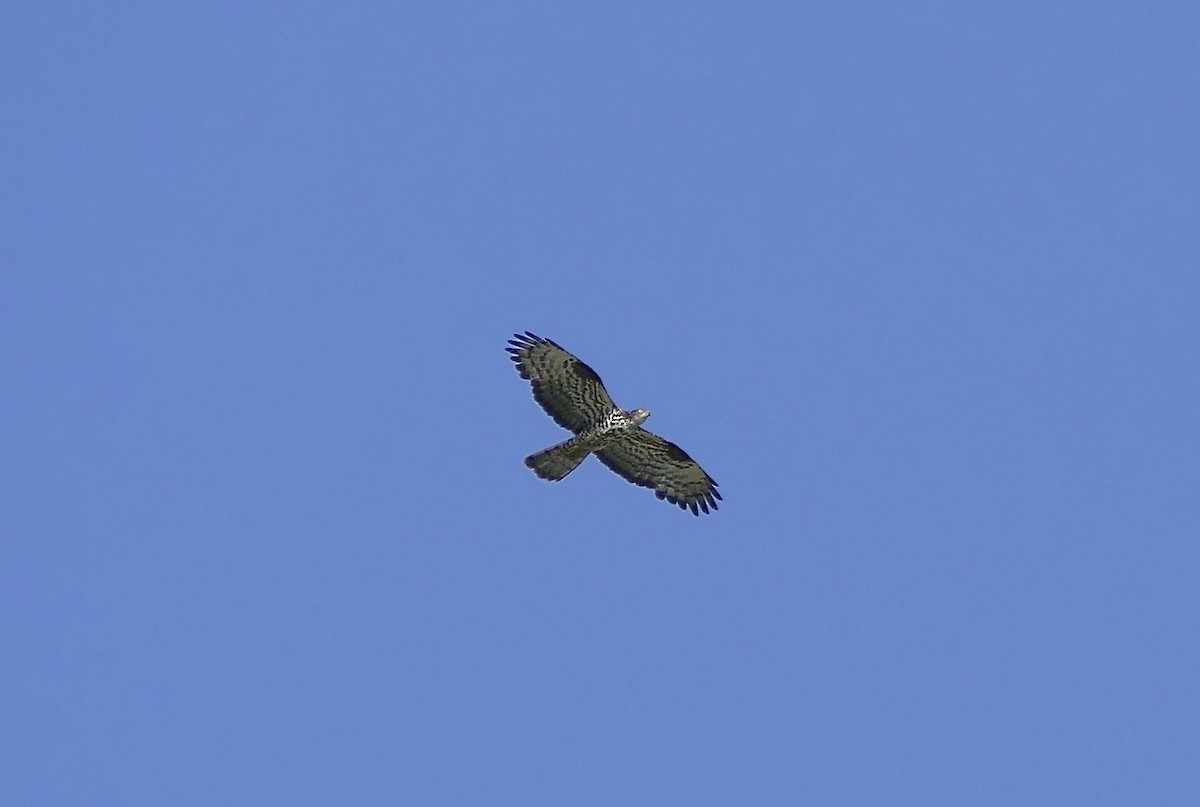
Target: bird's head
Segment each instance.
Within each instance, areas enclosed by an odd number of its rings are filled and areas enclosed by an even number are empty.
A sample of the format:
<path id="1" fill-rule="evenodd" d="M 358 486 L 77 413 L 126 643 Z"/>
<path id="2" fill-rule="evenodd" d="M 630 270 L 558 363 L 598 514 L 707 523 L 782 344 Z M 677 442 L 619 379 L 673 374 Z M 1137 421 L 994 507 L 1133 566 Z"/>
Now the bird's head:
<path id="1" fill-rule="evenodd" d="M 627 413 L 632 421 L 632 425 L 637 426 L 642 424 L 651 414 L 649 410 L 645 409 L 636 409 Z"/>

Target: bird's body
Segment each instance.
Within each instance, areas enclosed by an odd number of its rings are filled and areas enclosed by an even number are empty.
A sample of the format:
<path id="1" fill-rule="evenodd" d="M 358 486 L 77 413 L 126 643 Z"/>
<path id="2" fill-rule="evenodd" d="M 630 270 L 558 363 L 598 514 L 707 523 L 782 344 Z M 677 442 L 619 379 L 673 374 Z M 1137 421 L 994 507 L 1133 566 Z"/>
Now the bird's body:
<path id="1" fill-rule="evenodd" d="M 539 477 L 552 481 L 559 481 L 578 466 L 590 453 L 599 451 L 640 425 L 649 415 L 648 410 L 636 410 L 629 412 L 616 408 L 599 422 L 585 429 L 566 441 L 526 458 L 525 462 Z"/>
<path id="2" fill-rule="evenodd" d="M 623 410 L 615 405 L 595 371 L 554 342 L 528 332 L 515 335 L 507 349 L 521 376 L 531 382 L 534 398 L 556 422 L 575 433 L 570 439 L 527 457 L 524 463 L 541 478 L 552 481 L 562 480 L 592 453 L 606 466 L 634 484 L 653 488 L 657 496 L 696 514 L 716 509 L 721 496 L 716 490 L 717 483 L 677 445 L 643 429 L 641 425 L 651 414 L 646 409 Z"/>

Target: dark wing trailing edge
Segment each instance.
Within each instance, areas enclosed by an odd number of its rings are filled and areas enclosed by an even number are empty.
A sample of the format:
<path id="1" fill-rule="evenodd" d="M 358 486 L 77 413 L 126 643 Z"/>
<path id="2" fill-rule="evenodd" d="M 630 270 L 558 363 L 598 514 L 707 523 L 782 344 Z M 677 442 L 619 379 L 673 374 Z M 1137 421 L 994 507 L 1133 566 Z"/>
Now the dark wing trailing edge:
<path id="1" fill-rule="evenodd" d="M 628 481 L 640 486 L 652 488 L 659 499 L 663 499 L 697 515 L 718 509 L 717 501 L 722 498 L 716 489 L 717 484 L 686 452 L 670 441 L 638 427 L 594 454 L 607 467 Z"/>
<path id="2" fill-rule="evenodd" d="M 602 419 L 614 409 L 615 405 L 594 370 L 554 342 L 537 336 L 527 331 L 524 335 L 516 333 L 514 339 L 508 340 L 510 347 L 506 348 L 521 377 L 530 381 L 535 400 L 559 425 L 574 432 L 578 432 Z"/>

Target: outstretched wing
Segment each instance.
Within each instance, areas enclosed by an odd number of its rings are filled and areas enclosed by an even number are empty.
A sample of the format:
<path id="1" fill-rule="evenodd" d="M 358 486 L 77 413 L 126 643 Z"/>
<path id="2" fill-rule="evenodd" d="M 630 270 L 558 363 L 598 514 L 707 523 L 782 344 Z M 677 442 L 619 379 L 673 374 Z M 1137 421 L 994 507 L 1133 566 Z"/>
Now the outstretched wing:
<path id="1" fill-rule="evenodd" d="M 717 483 L 684 451 L 675 444 L 639 427 L 611 442 L 595 454 L 603 464 L 627 480 L 637 485 L 654 489 L 656 496 L 697 515 L 718 509 L 717 501 L 722 498 L 716 489 Z"/>
<path id="2" fill-rule="evenodd" d="M 507 341 L 511 346 L 507 348 L 521 377 L 530 381 L 535 400 L 559 425 L 574 432 L 578 432 L 596 423 L 613 411 L 615 405 L 605 389 L 599 376 L 587 365 L 552 341 L 527 332 Z"/>

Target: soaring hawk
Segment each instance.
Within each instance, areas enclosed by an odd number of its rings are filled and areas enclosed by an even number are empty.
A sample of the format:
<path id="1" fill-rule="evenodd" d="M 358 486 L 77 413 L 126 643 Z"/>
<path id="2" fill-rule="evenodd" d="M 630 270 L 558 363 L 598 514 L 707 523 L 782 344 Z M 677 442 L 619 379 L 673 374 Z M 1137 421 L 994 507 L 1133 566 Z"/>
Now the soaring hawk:
<path id="1" fill-rule="evenodd" d="M 627 411 L 616 407 L 595 370 L 552 341 L 527 332 L 509 340 L 508 351 L 521 377 L 531 382 L 534 399 L 559 425 L 575 433 L 572 438 L 526 458 L 523 463 L 542 479 L 556 482 L 566 477 L 592 452 L 608 468 L 636 485 L 654 489 L 656 496 L 697 515 L 718 509 L 717 484 L 681 447 L 640 427 L 651 413 L 643 408 Z"/>

